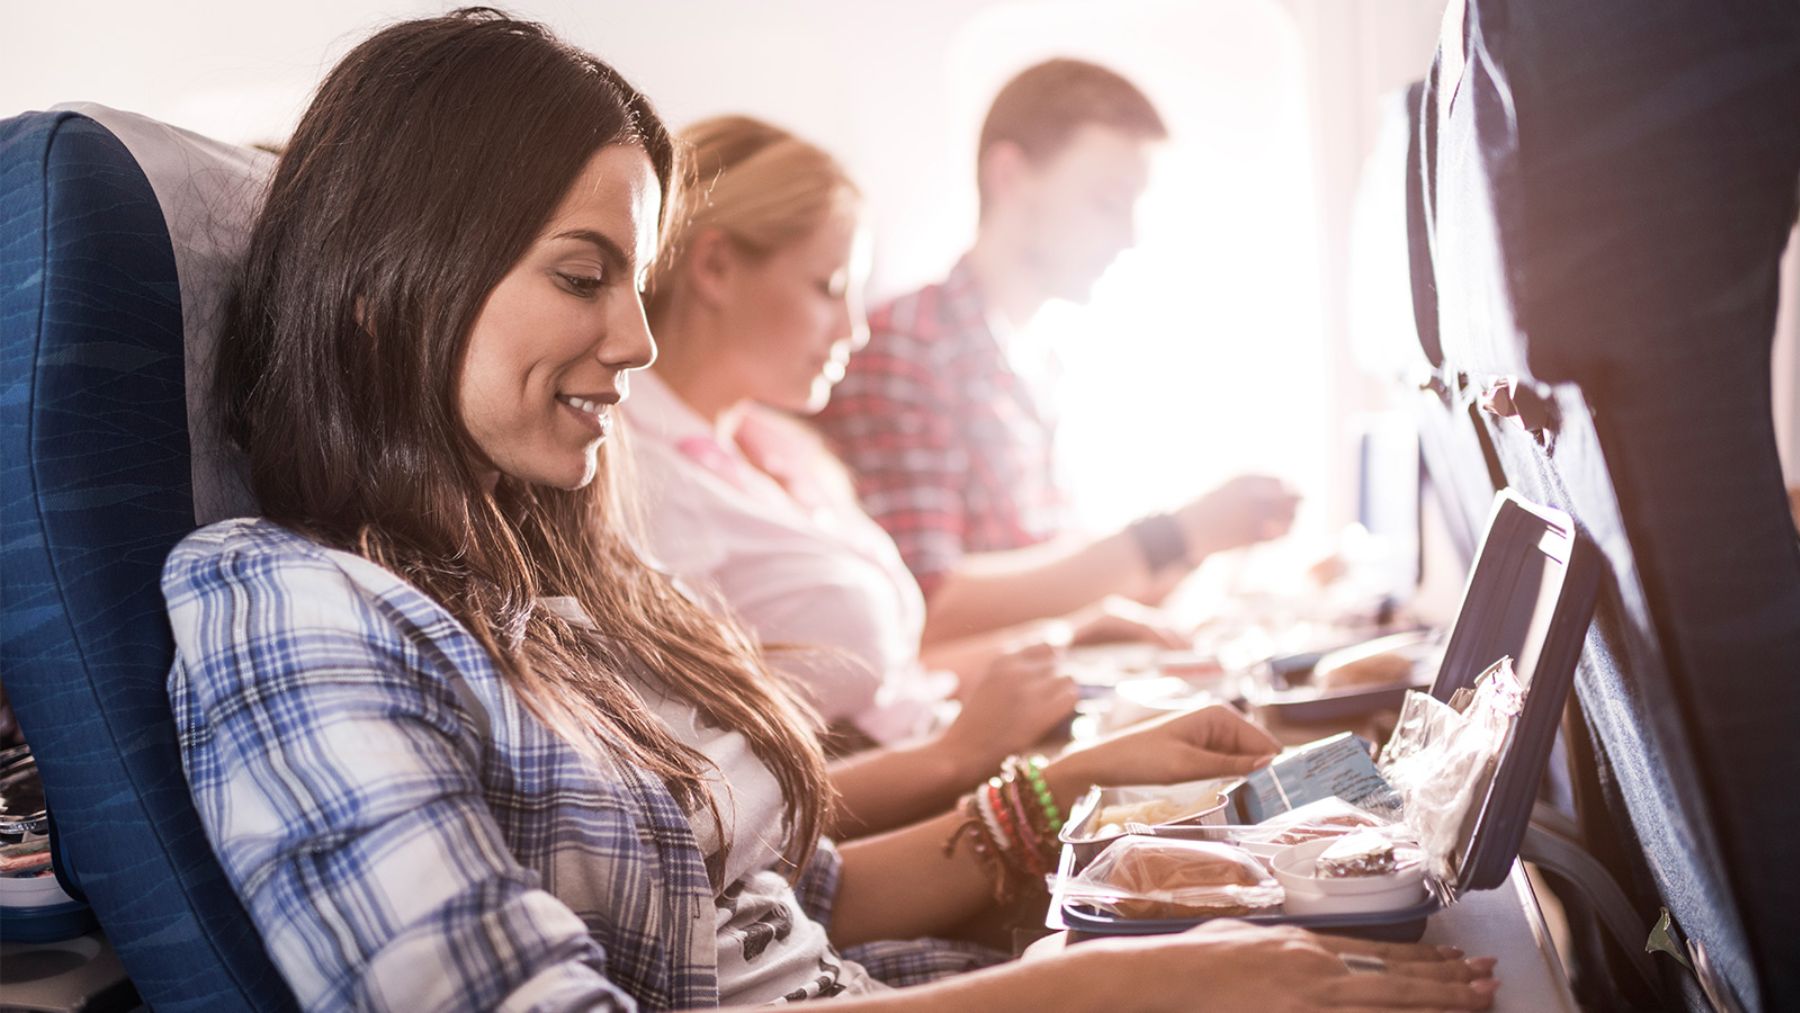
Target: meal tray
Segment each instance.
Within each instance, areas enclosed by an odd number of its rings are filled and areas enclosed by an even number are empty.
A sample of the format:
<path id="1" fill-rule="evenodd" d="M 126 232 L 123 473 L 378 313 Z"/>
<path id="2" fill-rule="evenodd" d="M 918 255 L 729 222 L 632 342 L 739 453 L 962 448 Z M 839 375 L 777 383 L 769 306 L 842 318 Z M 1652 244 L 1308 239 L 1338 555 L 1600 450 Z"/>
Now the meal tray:
<path id="1" fill-rule="evenodd" d="M 1511 656 L 1526 699 L 1458 858 L 1454 895 L 1499 887 L 1506 882 L 1528 824 L 1536 789 L 1543 776 L 1597 600 L 1602 564 L 1599 552 L 1565 512 L 1529 502 L 1510 489 L 1498 492 L 1431 694 L 1444 702 L 1502 656 Z M 1291 925 L 1388 940 L 1416 939 L 1438 903 L 1431 899 L 1414 908 L 1362 915 L 1290 916 L 1280 912 L 1242 917 L 1250 923 Z M 1079 938 L 1112 935 L 1141 935 L 1182 931 L 1208 919 L 1125 919 L 1052 895 L 1051 927 L 1069 929 Z M 1073 874 L 1092 857 L 1065 846 L 1059 873 Z"/>

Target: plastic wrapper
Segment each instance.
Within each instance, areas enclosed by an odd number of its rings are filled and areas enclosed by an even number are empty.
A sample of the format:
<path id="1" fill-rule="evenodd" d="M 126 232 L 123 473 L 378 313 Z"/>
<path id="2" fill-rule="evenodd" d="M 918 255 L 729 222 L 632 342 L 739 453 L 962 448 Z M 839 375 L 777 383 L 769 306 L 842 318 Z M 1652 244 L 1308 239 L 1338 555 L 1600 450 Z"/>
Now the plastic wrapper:
<path id="1" fill-rule="evenodd" d="M 1468 824 L 1478 811 L 1523 705 L 1524 691 L 1514 674 L 1510 658 L 1502 658 L 1479 677 L 1471 694 L 1460 691 L 1453 701 L 1467 704 L 1460 709 L 1422 693 L 1407 693 L 1393 737 L 1381 754 L 1378 767 L 1402 799 L 1407 823 L 1415 829 L 1431 876 L 1445 884 L 1455 886 L 1459 850 L 1468 833 Z"/>
<path id="2" fill-rule="evenodd" d="M 1237 916 L 1280 904 L 1284 896 L 1281 887 L 1257 859 L 1239 848 L 1221 843 L 1128 835 L 1112 843 L 1081 872 L 1066 881 L 1061 892 L 1066 901 L 1096 906 L 1122 917 L 1137 920 Z"/>
<path id="3" fill-rule="evenodd" d="M 1239 839 L 1246 844 L 1276 847 L 1293 845 L 1320 838 L 1340 836 L 1364 830 L 1378 831 L 1397 841 L 1411 840 L 1414 835 L 1410 828 L 1392 819 L 1391 814 L 1374 812 L 1356 806 L 1336 797 L 1328 797 L 1272 817 L 1256 826 L 1239 831 Z"/>

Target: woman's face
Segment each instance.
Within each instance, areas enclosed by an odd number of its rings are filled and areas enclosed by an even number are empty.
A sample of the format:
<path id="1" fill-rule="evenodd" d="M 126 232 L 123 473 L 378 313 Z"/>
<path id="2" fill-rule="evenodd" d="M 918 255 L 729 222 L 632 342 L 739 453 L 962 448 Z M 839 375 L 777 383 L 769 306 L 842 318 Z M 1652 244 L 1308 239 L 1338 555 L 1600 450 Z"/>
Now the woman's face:
<path id="1" fill-rule="evenodd" d="M 600 150 L 587 164 L 531 246 L 488 295 L 470 333 L 458 389 L 460 418 L 482 456 L 477 465 L 491 482 L 502 474 L 534 484 L 574 490 L 595 477 L 597 451 L 611 427 L 610 407 L 627 396 L 627 371 L 648 366 L 656 355 L 640 296 L 644 271 L 655 254 L 661 191 L 649 157 L 636 146 L 615 145 Z"/>
<path id="2" fill-rule="evenodd" d="M 842 378 L 850 354 L 864 345 L 868 337 L 861 292 L 867 271 L 868 237 L 855 214 L 847 209 L 833 214 L 808 236 L 759 258 L 745 258 L 730 290 L 728 315 L 732 323 L 730 367 L 745 381 L 748 398 L 787 411 L 810 415 L 821 410 L 829 399 L 831 387 Z"/>

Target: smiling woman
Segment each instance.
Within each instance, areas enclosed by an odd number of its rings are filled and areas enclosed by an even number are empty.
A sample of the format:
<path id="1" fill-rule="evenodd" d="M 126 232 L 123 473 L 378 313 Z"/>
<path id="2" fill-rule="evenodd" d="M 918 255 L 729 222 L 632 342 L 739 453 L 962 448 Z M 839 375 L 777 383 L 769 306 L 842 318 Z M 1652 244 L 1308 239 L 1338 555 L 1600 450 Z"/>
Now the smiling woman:
<path id="1" fill-rule="evenodd" d="M 593 155 L 551 217 L 546 231 L 493 289 L 471 331 L 457 396 L 469 434 L 489 470 L 484 477 L 491 485 L 502 473 L 536 484 L 565 489 L 579 489 L 594 480 L 598 447 L 611 428 L 610 408 L 626 393 L 625 371 L 648 366 L 656 353 L 637 292 L 644 267 L 654 259 L 661 189 L 648 156 L 637 146 L 611 145 Z"/>

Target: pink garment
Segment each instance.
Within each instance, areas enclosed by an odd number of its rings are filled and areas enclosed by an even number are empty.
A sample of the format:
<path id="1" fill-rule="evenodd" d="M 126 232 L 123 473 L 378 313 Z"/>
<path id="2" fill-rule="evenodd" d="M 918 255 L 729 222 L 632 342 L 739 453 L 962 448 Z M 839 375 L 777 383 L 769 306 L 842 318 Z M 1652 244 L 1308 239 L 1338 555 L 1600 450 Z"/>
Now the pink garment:
<path id="1" fill-rule="evenodd" d="M 827 721 L 850 721 L 878 742 L 894 743 L 929 731 L 955 710 L 946 702 L 956 683 L 953 674 L 926 672 L 918 656 L 925 606 L 918 588 L 887 534 L 861 511 L 848 484 L 817 442 L 797 423 L 763 408 L 752 408 L 731 444 L 722 444 L 710 426 L 652 373 L 634 376 L 631 396 L 623 407 L 629 447 L 642 485 L 650 551 L 656 564 L 680 578 L 714 608 L 736 614 L 771 650 L 771 661 L 806 685 Z"/>

